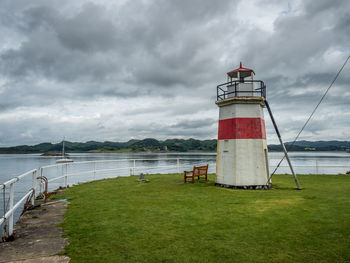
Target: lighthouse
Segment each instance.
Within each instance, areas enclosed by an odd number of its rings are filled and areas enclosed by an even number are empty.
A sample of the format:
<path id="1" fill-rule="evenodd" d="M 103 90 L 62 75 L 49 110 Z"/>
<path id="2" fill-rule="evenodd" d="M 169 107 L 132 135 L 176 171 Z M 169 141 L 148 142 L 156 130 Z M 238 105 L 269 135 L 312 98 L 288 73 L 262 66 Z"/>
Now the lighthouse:
<path id="1" fill-rule="evenodd" d="M 268 152 L 266 140 L 266 133 L 263 108 L 266 106 L 266 88 L 264 82 L 260 80 L 254 80 L 255 73 L 252 69 L 244 68 L 240 62 L 240 67 L 227 73 L 227 82 L 217 86 L 217 99 L 216 103 L 219 108 L 219 118 L 217 147 L 216 168 L 216 185 L 226 187 L 242 189 L 256 189 L 267 188 L 270 186 Z"/>

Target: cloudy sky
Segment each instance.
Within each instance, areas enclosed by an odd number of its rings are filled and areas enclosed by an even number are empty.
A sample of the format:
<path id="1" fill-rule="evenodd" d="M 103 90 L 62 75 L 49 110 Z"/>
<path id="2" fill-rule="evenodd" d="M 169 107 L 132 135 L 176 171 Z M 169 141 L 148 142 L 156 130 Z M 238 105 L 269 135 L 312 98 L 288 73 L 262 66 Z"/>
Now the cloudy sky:
<path id="1" fill-rule="evenodd" d="M 238 67 L 240 61 L 246 66 L 255 70 L 257 79 L 265 81 L 270 104 L 285 141 L 293 139 L 350 53 L 350 0 L 289 0 L 246 0 L 242 1 L 182 0 L 173 1 L 157 0 L 82 1 L 58 0 L 0 0 L 0 146 L 62 141 L 64 135 L 68 141 L 126 141 L 133 138 L 140 139 L 150 137 L 159 139 L 174 138 L 217 138 L 218 109 L 216 105 L 216 85 L 226 81 L 226 72 Z M 350 62 L 340 76 L 300 139 L 315 140 L 350 140 Z M 269 117 L 265 114 L 269 144 L 277 141 Z"/>

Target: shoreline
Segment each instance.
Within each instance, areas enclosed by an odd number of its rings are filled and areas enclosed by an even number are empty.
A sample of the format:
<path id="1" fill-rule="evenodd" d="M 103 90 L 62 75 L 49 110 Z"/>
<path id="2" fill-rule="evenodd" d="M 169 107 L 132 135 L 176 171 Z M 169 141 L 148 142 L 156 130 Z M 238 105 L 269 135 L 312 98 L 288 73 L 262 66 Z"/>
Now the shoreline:
<path id="1" fill-rule="evenodd" d="M 96 154 L 115 153 L 119 153 L 140 154 L 182 154 L 203 153 L 207 153 L 216 154 L 216 151 L 187 151 L 183 152 L 173 151 L 147 151 L 149 152 L 143 151 L 108 151 L 92 150 L 92 151 L 70 152 L 65 155 L 72 154 L 78 154 L 87 153 Z M 44 157 L 58 157 L 63 155 L 61 154 L 54 154 L 42 152 L 0 152 L 0 155 L 25 154 L 39 154 Z M 329 150 L 325 151 L 320 151 L 314 150 L 316 151 L 287 151 L 290 153 L 294 152 L 301 153 L 323 153 L 327 152 L 332 153 L 346 153 L 350 154 L 349 152 L 345 151 L 339 151 L 335 150 L 333 151 Z M 267 152 L 273 153 L 274 152 L 279 152 L 283 153 L 283 151 L 279 151 L 271 150 Z"/>

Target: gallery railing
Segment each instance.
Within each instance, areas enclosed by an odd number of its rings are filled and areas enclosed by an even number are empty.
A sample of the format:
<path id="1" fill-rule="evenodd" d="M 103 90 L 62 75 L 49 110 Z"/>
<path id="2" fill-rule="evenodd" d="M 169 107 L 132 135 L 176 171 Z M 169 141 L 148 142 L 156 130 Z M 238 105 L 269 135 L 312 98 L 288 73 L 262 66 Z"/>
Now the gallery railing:
<path id="1" fill-rule="evenodd" d="M 235 97 L 262 97 L 266 98 L 266 87 L 263 81 L 259 80 L 244 80 L 244 82 L 240 81 L 232 81 L 218 85 L 217 88 L 217 101 Z"/>

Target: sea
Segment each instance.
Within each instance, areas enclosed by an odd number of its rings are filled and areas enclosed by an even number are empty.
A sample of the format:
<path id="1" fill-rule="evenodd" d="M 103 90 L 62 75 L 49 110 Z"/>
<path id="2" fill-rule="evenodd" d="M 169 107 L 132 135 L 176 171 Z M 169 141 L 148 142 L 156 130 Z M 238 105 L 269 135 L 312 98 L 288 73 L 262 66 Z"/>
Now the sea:
<path id="1" fill-rule="evenodd" d="M 170 165 L 174 163 L 173 159 L 180 158 L 185 160 L 180 162 L 186 167 L 196 164 L 201 160 L 209 162 L 209 172 L 215 172 L 215 163 L 216 153 L 69 153 L 70 157 L 76 162 L 91 161 L 96 160 L 103 161 L 101 160 L 147 159 L 154 167 L 155 163 L 151 160 L 162 160 L 162 162 L 157 162 L 158 166 Z M 290 152 L 289 155 L 295 171 L 300 174 L 316 174 L 314 173 L 333 174 L 344 173 L 350 169 L 350 153 L 342 152 Z M 57 159 L 62 157 L 48 156 L 42 156 L 39 154 L 0 154 L 0 184 L 27 171 L 49 165 L 55 164 Z M 272 172 L 283 156 L 283 152 L 269 152 L 270 172 Z M 289 167 L 284 159 L 276 173 L 290 173 Z M 155 174 L 163 171 L 161 169 L 154 169 Z"/>

